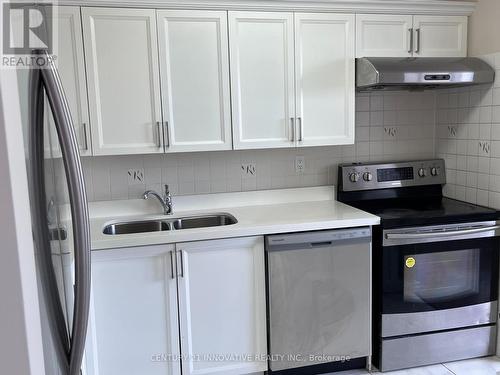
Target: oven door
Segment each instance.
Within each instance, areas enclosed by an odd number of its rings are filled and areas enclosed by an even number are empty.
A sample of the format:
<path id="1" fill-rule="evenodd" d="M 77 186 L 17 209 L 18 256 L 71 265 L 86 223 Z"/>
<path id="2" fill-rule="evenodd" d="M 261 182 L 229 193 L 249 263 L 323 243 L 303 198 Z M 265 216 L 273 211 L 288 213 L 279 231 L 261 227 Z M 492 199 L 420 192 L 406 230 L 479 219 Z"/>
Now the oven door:
<path id="1" fill-rule="evenodd" d="M 381 281 L 382 285 L 382 337 L 386 337 L 457 328 L 496 322 L 498 285 L 498 253 L 500 246 L 500 226 L 494 222 L 487 222 L 395 229 L 383 231 L 383 248 Z"/>

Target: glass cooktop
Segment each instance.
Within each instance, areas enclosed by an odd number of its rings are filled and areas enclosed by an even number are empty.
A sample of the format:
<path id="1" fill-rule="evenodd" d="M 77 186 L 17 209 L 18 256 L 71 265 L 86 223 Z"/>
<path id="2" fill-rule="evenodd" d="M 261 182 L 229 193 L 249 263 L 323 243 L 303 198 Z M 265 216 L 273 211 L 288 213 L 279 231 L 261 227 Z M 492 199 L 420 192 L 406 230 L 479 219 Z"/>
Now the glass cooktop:
<path id="1" fill-rule="evenodd" d="M 374 202 L 360 202 L 354 205 L 358 208 L 376 215 L 381 218 L 382 227 L 417 226 L 422 225 L 441 224 L 495 220 L 499 216 L 496 210 L 452 199 L 448 198 L 442 198 L 431 202 L 422 202 L 418 200 L 410 201 L 400 201 L 382 200 Z"/>

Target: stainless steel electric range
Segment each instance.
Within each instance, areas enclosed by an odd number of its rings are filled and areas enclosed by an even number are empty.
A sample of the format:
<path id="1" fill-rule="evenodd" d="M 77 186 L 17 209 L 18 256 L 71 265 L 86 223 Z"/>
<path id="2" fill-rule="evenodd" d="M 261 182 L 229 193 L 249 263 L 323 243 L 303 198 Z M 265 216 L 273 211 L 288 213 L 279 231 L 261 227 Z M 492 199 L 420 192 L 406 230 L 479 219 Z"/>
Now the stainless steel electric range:
<path id="1" fill-rule="evenodd" d="M 445 183 L 445 165 L 443 159 L 379 164 L 373 163 L 344 164 L 339 166 L 338 183 L 338 200 L 379 216 L 382 224 L 373 229 L 373 364 L 382 371 L 386 371 L 494 354 L 496 345 L 498 278 L 500 239 L 499 215 L 495 210 L 443 197 L 442 187 Z"/>

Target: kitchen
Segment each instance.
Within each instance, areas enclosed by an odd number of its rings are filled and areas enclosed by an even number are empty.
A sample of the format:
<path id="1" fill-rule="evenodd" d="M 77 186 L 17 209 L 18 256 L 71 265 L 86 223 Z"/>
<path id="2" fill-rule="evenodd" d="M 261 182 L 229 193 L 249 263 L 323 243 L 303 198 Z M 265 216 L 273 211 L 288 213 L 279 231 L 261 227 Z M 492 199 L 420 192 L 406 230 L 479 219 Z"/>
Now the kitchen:
<path id="1" fill-rule="evenodd" d="M 0 69 L 1 159 L 4 181 L 0 194 L 3 213 L 0 227 L 6 250 L 0 253 L 2 309 L 0 364 L 1 374 L 303 374 L 380 372 L 394 374 L 494 374 L 500 370 L 497 347 L 500 181 L 500 39 L 495 34 L 500 9 L 494 0 L 464 1 L 440 0 L 195 1 L 71 0 L 52 5 L 9 3 L 2 8 L 4 24 L 3 56 L 35 56 L 43 63 L 41 69 L 5 65 Z M 14 33 L 24 29 L 42 39 L 52 36 L 49 51 Z M 53 30 L 40 33 L 31 15 L 38 14 Z"/>

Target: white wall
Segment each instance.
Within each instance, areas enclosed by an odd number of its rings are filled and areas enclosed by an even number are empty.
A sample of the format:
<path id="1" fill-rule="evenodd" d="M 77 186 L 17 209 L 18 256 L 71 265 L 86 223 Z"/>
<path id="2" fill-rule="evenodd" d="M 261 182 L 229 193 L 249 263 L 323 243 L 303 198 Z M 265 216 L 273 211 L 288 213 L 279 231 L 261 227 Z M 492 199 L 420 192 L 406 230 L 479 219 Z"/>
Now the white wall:
<path id="1" fill-rule="evenodd" d="M 479 0 L 476 9 L 473 14 L 469 17 L 468 52 L 470 56 L 476 56 L 500 52 L 500 0 Z"/>
<path id="2" fill-rule="evenodd" d="M 93 201 L 117 199 L 138 199 L 146 189 L 162 190 L 161 184 L 169 184 L 173 195 L 185 194 L 240 191 L 265 189 L 316 186 L 336 183 L 338 162 L 393 160 L 428 158 L 434 157 L 434 140 L 435 96 L 434 92 L 398 92 L 390 93 L 358 94 L 356 106 L 356 145 L 266 150 L 210 152 L 157 155 L 138 155 L 110 157 L 91 157 L 83 158 L 83 163 L 89 200 Z M 129 169 L 144 170 L 144 182 L 130 183 L 127 174 Z M 295 156 L 303 156 L 305 160 L 305 173 L 295 173 Z M 246 176 L 241 167 L 247 163 L 254 163 L 256 168 L 255 174 Z M 57 177 L 59 189 L 64 188 L 62 176 Z"/>
<path id="3" fill-rule="evenodd" d="M 0 254 L 0 373 L 5 374 L 26 375 L 45 374 L 44 368 L 40 322 L 30 216 L 21 122 L 18 99 L 16 75 L 14 71 L 0 69 L 0 169 L 2 173 L 2 180 L 0 184 L 0 237 L 1 241 Z"/>

